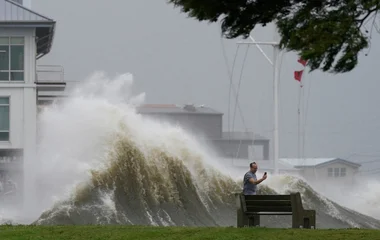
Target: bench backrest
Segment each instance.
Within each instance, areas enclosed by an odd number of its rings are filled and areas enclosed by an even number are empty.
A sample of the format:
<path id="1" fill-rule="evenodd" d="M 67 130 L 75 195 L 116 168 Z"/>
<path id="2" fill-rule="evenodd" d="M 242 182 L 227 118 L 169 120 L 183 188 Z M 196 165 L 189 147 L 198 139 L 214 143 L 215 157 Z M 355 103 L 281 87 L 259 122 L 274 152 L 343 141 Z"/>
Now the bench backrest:
<path id="1" fill-rule="evenodd" d="M 292 212 L 292 206 L 291 195 L 248 195 L 246 196 L 241 196 L 243 197 L 242 202 L 243 211 L 246 212 Z"/>

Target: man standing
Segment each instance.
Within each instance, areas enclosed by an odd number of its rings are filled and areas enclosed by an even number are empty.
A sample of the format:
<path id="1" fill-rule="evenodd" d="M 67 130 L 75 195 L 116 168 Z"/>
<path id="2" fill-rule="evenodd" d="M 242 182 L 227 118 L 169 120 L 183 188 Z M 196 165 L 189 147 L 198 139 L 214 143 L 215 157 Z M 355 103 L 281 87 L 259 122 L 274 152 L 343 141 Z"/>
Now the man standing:
<path id="1" fill-rule="evenodd" d="M 257 185 L 259 184 L 267 178 L 267 174 L 265 172 L 261 179 L 257 180 L 256 173 L 256 172 L 258 168 L 256 163 L 255 162 L 251 162 L 253 163 L 250 163 L 250 171 L 249 171 L 244 175 L 243 184 L 243 194 L 246 195 L 256 195 Z"/>

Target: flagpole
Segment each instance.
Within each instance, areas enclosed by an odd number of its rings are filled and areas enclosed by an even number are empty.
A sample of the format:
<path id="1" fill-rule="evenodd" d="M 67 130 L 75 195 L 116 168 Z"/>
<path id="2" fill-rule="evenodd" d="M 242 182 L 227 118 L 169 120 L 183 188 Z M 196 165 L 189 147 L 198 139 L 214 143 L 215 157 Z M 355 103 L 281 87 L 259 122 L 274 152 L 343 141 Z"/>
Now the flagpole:
<path id="1" fill-rule="evenodd" d="M 251 35 L 250 37 L 251 41 L 247 42 L 243 41 L 236 44 L 246 44 L 255 45 L 259 49 L 262 54 L 268 61 L 273 67 L 273 90 L 274 108 L 273 115 L 274 113 L 274 118 L 273 141 L 273 163 L 274 175 L 278 175 L 279 147 L 279 126 L 278 103 L 279 105 L 278 97 L 279 93 L 278 88 L 279 78 L 279 74 L 278 57 L 280 52 L 279 43 L 275 41 L 273 42 L 259 42 L 255 41 Z M 271 61 L 261 48 L 260 45 L 271 45 L 273 48 L 273 60 Z"/>
<path id="2" fill-rule="evenodd" d="M 273 135 L 274 161 L 273 166 L 274 164 L 274 175 L 277 175 L 278 173 L 279 150 L 279 124 L 278 107 L 279 103 L 278 100 L 279 90 L 278 86 L 279 82 L 279 75 L 278 56 L 280 51 L 279 50 L 279 45 L 277 44 L 273 46 L 273 68 L 274 66 L 273 78 L 274 84 L 273 82 L 273 87 L 274 109 L 274 126 Z"/>

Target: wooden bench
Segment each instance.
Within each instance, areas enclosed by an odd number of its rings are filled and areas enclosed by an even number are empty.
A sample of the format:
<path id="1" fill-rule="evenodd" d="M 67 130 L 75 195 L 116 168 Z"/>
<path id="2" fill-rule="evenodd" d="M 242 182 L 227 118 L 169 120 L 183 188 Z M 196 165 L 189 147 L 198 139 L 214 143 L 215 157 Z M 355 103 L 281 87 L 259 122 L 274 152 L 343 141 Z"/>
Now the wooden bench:
<path id="1" fill-rule="evenodd" d="M 237 227 L 249 227 L 260 226 L 260 215 L 292 215 L 292 228 L 316 228 L 316 214 L 315 210 L 306 210 L 303 208 L 301 196 L 299 192 L 286 195 L 244 195 L 241 193 L 235 193 L 237 208 Z"/>

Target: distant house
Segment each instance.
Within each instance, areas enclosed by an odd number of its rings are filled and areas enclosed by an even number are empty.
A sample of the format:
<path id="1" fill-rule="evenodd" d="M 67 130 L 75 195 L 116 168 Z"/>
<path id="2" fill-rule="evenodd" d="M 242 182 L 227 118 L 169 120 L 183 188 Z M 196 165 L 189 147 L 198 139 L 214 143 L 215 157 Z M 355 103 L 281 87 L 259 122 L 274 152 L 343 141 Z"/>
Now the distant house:
<path id="1" fill-rule="evenodd" d="M 222 128 L 223 126 L 223 113 L 217 111 L 207 106 L 197 106 L 190 104 L 183 105 L 167 104 L 145 104 L 137 107 L 137 112 L 143 115 L 159 120 L 167 121 L 168 122 L 179 125 L 193 134 L 205 139 L 222 157 L 231 158 L 249 158 L 249 147 L 254 146 L 262 147 L 262 153 L 260 159 L 269 160 L 269 140 L 263 137 L 250 132 L 224 132 Z"/>
<path id="2" fill-rule="evenodd" d="M 358 173 L 361 165 L 350 161 L 338 158 L 307 158 L 303 159 L 297 158 L 280 158 L 277 164 L 278 169 L 280 174 L 293 175 L 302 177 L 309 183 L 315 186 L 317 185 L 322 187 L 333 186 L 333 187 L 340 186 L 351 186 L 355 181 L 355 177 Z M 230 159 L 225 161 L 230 162 L 235 171 L 243 174 L 249 170 L 249 163 L 253 161 L 248 159 Z M 273 160 L 255 160 L 259 167 L 259 174 L 266 172 L 273 175 L 274 164 Z"/>
<path id="3" fill-rule="evenodd" d="M 358 172 L 361 165 L 357 163 L 339 158 L 318 158 L 296 159 L 281 158 L 280 161 L 291 165 L 295 168 L 299 170 L 299 174 L 309 182 L 311 183 L 323 185 L 327 184 L 342 185 L 347 186 L 355 182 L 355 177 Z"/>

